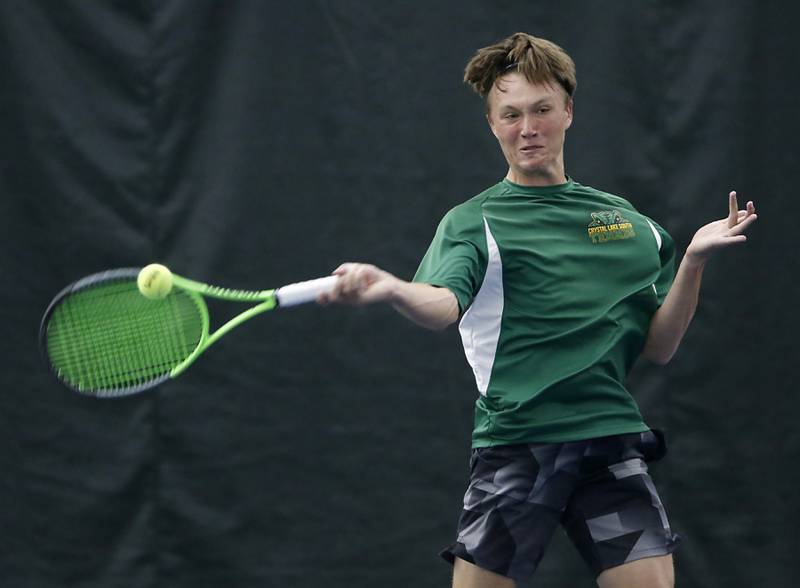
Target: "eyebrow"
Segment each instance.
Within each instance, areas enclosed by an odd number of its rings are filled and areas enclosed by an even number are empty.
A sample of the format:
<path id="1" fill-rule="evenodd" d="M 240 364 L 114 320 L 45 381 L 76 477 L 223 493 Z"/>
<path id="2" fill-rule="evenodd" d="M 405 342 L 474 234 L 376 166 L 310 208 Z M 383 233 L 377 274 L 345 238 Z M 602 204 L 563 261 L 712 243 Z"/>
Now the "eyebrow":
<path id="1" fill-rule="evenodd" d="M 552 101 L 554 99 L 551 97 L 544 97 L 534 102 L 531 106 L 535 108 L 544 104 Z M 518 106 L 511 104 L 498 105 L 500 109 L 512 109 L 519 110 Z"/>

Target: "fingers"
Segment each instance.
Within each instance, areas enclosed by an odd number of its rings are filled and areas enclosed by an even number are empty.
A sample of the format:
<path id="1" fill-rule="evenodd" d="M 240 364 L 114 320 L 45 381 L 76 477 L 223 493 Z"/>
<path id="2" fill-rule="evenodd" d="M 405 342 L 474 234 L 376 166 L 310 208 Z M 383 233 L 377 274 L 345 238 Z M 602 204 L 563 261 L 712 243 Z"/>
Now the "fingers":
<path id="1" fill-rule="evenodd" d="M 366 297 L 367 290 L 379 279 L 383 272 L 373 265 L 358 263 L 344 263 L 335 269 L 332 273 L 340 278 L 335 286 L 331 291 L 321 295 L 317 298 L 317 302 L 324 305 L 334 303 L 359 304 L 367 302 Z"/>
<path id="2" fill-rule="evenodd" d="M 757 220 L 758 216 L 754 212 L 751 214 L 749 213 L 741 220 L 734 226 L 729 228 L 728 235 L 733 236 L 739 235 L 743 237 L 742 233 L 745 231 Z"/>
<path id="3" fill-rule="evenodd" d="M 349 264 L 346 269 L 341 275 L 340 282 L 338 290 L 341 295 L 346 296 L 356 295 L 361 291 L 368 287 L 371 282 L 371 276 L 375 267 L 362 264 Z"/>
<path id="4" fill-rule="evenodd" d="M 738 210 L 737 194 L 734 190 L 729 193 L 729 214 L 725 221 L 729 229 L 732 229 L 746 220 L 752 217 L 757 219 L 755 206 L 752 200 L 747 202 L 746 205 L 745 210 Z"/>
<path id="5" fill-rule="evenodd" d="M 352 269 L 357 264 L 351 263 L 343 263 L 334 270 L 331 274 L 341 277 L 333 289 L 327 292 L 321 293 L 316 299 L 317 304 L 327 305 L 340 300 L 342 293 L 342 285 L 345 277 Z"/>
<path id="6" fill-rule="evenodd" d="M 747 202 L 745 210 L 738 210 L 737 194 L 734 190 L 729 193 L 729 215 L 727 219 L 727 225 L 729 230 L 726 237 L 733 242 L 740 242 L 746 240 L 743 234 L 757 218 L 754 202 L 752 200 Z"/>
<path id="7" fill-rule="evenodd" d="M 737 196 L 735 191 L 731 191 L 729 194 L 729 215 L 727 219 L 727 225 L 729 229 L 737 225 L 738 219 L 739 218 Z"/>
<path id="8" fill-rule="evenodd" d="M 755 214 L 756 214 L 755 208 L 751 200 L 747 205 L 747 210 L 738 210 L 738 221 L 740 222 L 746 218 Z M 723 219 L 726 221 L 728 219 Z"/>
<path id="9" fill-rule="evenodd" d="M 331 275 L 337 275 L 342 276 L 346 274 L 359 264 L 348 262 L 342 264 L 333 271 Z"/>

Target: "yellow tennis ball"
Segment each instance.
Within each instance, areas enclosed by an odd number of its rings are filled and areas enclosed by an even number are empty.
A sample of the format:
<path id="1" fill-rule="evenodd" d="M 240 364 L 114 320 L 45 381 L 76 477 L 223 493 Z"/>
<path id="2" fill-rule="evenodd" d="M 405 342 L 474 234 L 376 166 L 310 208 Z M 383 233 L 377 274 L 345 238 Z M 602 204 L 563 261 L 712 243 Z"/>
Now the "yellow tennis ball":
<path id="1" fill-rule="evenodd" d="M 160 299 L 166 297 L 172 289 L 172 274 L 170 270 L 163 265 L 154 263 L 146 266 L 138 273 L 137 284 L 138 288 L 142 295 L 149 299 Z"/>

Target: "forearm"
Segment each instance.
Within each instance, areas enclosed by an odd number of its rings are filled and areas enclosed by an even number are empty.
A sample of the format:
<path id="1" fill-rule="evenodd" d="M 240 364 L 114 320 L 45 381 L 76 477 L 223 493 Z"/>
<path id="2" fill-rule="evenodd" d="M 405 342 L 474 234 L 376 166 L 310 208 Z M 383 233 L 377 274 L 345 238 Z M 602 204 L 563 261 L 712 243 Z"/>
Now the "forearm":
<path id="1" fill-rule="evenodd" d="M 420 326 L 434 330 L 440 330 L 445 328 L 456 321 L 459 315 L 459 309 L 456 297 L 449 289 L 422 283 L 406 282 L 399 279 L 394 287 L 390 301 L 393 307 L 400 313 Z"/>
<path id="2" fill-rule="evenodd" d="M 400 313 L 419 325 L 432 330 L 441 330 L 456 321 L 459 315 L 459 306 L 455 295 L 448 289 L 423 283 L 407 282 L 373 265 L 361 263 L 344 263 L 332 272 L 340 278 L 332 290 L 321 294 L 317 299 L 320 304 L 338 303 L 349 304 L 358 306 L 383 302 L 389 303 Z"/>
<path id="3" fill-rule="evenodd" d="M 664 364 L 668 363 L 677 350 L 694 315 L 698 302 L 704 262 L 696 261 L 687 255 L 683 260 L 678 270 L 672 286 L 661 307 L 653 314 L 642 356 L 658 364 Z"/>

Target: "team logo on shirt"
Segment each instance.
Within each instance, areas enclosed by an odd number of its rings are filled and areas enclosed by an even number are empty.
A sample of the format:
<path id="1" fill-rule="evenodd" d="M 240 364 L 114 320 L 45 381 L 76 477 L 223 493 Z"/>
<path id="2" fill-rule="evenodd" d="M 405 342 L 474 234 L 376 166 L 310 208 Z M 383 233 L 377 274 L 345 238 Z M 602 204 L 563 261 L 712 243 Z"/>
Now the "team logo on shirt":
<path id="1" fill-rule="evenodd" d="M 618 210 L 591 212 L 592 221 L 588 226 L 588 234 L 594 244 L 618 240 L 628 239 L 636 236 L 632 223 L 623 217 Z"/>

